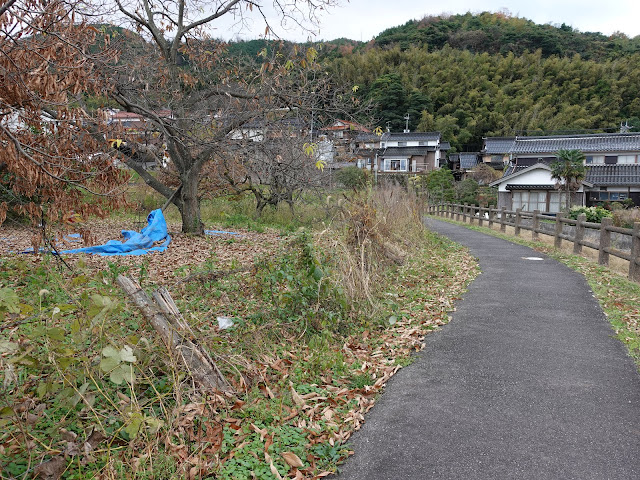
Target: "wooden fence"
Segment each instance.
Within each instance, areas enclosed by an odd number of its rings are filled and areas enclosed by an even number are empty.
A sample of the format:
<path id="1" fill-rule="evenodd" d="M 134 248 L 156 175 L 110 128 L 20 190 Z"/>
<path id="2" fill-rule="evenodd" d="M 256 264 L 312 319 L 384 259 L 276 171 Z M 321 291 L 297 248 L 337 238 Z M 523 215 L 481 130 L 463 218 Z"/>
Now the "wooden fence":
<path id="1" fill-rule="evenodd" d="M 513 211 L 507 210 L 504 206 L 500 209 L 448 203 L 428 206 L 429 215 L 439 216 L 463 222 L 476 223 L 480 226 L 486 225 L 490 228 L 499 224 L 501 232 L 506 232 L 507 225 L 513 227 L 515 235 L 519 236 L 522 230 L 528 230 L 532 232 L 532 238 L 537 241 L 540 233 L 554 237 L 554 248 L 560 248 L 563 239 L 573 243 L 573 252 L 581 255 L 583 246 L 598 250 L 598 264 L 608 266 L 610 255 L 629 261 L 628 278 L 640 284 L 640 222 L 634 223 L 633 229 L 622 228 L 614 226 L 611 218 L 603 218 L 601 223 L 586 222 L 586 215 L 582 214 L 576 219 L 564 218 L 561 214 L 553 215 L 545 215 L 536 210 L 532 212 L 517 209 Z M 612 247 L 612 232 L 627 238 L 629 248 L 619 249 Z M 598 231 L 598 241 L 590 241 L 584 236 L 588 230 Z M 572 233 L 566 233 L 564 226 L 571 226 Z"/>

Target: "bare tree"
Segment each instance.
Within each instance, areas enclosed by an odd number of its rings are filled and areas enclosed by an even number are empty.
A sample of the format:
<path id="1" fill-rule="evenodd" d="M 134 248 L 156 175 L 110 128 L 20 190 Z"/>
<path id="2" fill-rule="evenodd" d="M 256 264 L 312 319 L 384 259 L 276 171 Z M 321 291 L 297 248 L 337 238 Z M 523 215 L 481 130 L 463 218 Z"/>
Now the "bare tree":
<path id="1" fill-rule="evenodd" d="M 262 15 L 269 32 L 270 26 L 260 3 L 246 0 L 220 0 L 206 5 L 190 0 L 174 0 L 159 2 L 148 0 L 115 0 L 119 12 L 146 41 L 145 54 L 120 59 L 120 63 L 104 75 L 113 83 L 110 94 L 125 110 L 141 115 L 161 134 L 176 175 L 175 187 L 146 171 L 143 165 L 148 160 L 158 160 L 159 152 L 153 151 L 133 136 L 126 137 L 120 148 L 127 164 L 133 169 L 153 188 L 176 205 L 182 216 L 183 232 L 202 233 L 199 184 L 203 177 L 203 167 L 224 155 L 235 154 L 243 146 L 252 148 L 256 146 L 233 134 L 246 126 L 275 112 L 295 112 L 298 116 L 323 109 L 327 99 L 336 94 L 327 85 L 327 79 L 316 63 L 316 50 L 289 48 L 277 42 L 266 48 L 257 59 L 245 64 L 225 56 L 224 45 L 211 39 L 208 33 L 222 17 L 233 16 L 241 22 L 243 9 L 250 8 Z M 294 12 L 304 6 L 308 15 L 331 4 L 332 0 L 274 2 L 279 17 L 291 20 Z"/>
<path id="2" fill-rule="evenodd" d="M 222 180 L 233 194 L 251 192 L 256 200 L 256 212 L 260 216 L 266 206 L 276 207 L 281 203 L 286 203 L 293 214 L 295 201 L 302 192 L 314 189 L 321 185 L 322 171 L 317 166 L 314 156 L 314 149 L 301 141 L 298 135 L 293 135 L 285 128 L 281 128 L 276 135 L 242 147 L 234 157 L 227 155 L 223 160 Z M 235 159 L 235 169 L 229 163 L 229 158 Z"/>

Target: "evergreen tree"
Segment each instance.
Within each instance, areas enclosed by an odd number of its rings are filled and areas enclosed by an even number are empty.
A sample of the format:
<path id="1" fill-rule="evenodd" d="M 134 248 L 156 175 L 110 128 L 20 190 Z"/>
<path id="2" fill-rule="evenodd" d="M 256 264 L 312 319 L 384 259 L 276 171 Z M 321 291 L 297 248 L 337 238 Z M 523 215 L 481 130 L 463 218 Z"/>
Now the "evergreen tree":
<path id="1" fill-rule="evenodd" d="M 585 156 L 580 150 L 559 150 L 556 154 L 558 160 L 551 164 L 551 178 L 557 180 L 556 188 L 564 190 L 566 197 L 566 210 L 569 211 L 571 207 L 571 194 L 579 189 L 586 175 L 586 168 L 584 165 Z"/>

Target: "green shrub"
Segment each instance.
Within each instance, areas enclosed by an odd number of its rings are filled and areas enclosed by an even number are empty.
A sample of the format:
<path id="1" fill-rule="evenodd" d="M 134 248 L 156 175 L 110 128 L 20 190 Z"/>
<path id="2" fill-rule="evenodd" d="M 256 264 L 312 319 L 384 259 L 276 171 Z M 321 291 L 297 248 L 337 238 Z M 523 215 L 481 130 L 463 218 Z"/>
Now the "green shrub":
<path id="1" fill-rule="evenodd" d="M 335 172 L 335 179 L 346 188 L 350 189 L 361 190 L 369 185 L 371 176 L 369 171 L 355 166 L 350 166 L 341 169 Z"/>
<path id="2" fill-rule="evenodd" d="M 570 218 L 577 219 L 580 214 L 585 214 L 588 222 L 599 223 L 601 222 L 602 218 L 609 217 L 610 219 L 613 215 L 612 212 L 603 208 L 599 206 L 585 207 L 575 206 L 571 208 L 569 214 Z"/>

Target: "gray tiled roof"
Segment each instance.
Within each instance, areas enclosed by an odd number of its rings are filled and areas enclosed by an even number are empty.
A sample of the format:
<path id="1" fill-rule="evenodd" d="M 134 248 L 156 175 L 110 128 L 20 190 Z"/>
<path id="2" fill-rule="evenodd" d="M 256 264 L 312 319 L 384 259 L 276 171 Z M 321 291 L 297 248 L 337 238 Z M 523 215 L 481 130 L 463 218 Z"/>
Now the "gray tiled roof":
<path id="1" fill-rule="evenodd" d="M 522 137 L 490 137 L 485 139 L 485 153 L 490 154 L 552 154 L 562 149 L 579 150 L 585 153 L 625 152 L 640 151 L 640 133 L 604 133 L 600 134 L 544 136 Z"/>
<path id="2" fill-rule="evenodd" d="M 360 132 L 356 135 L 355 140 L 357 142 L 378 142 L 381 140 L 381 136 L 371 133 Z"/>
<path id="3" fill-rule="evenodd" d="M 469 169 L 475 167 L 478 163 L 478 155 L 475 153 L 465 152 L 459 153 L 460 165 L 460 169 Z"/>
<path id="4" fill-rule="evenodd" d="M 441 142 L 440 145 L 440 149 L 443 150 L 447 150 L 447 151 L 451 149 L 451 147 L 450 142 Z"/>
<path id="5" fill-rule="evenodd" d="M 417 146 L 415 147 L 389 147 L 382 150 L 379 155 L 381 157 L 393 157 L 397 156 L 401 157 L 420 156 L 425 155 L 429 152 L 434 152 L 436 147 L 426 146 Z"/>
<path id="6" fill-rule="evenodd" d="M 585 152 L 611 152 L 640 151 L 640 134 L 602 134 L 570 136 L 536 137 L 520 137 L 516 138 L 512 152 L 516 154 L 525 153 L 554 153 L 561 149 L 578 150 Z"/>
<path id="7" fill-rule="evenodd" d="M 441 136 L 440 132 L 420 132 L 400 133 L 396 133 L 386 132 L 381 136 L 381 141 L 385 142 L 390 141 L 439 141 Z"/>
<path id="8" fill-rule="evenodd" d="M 640 185 L 640 164 L 635 164 L 631 165 L 593 165 L 589 167 L 586 177 L 586 181 L 590 182 L 598 186 L 636 186 Z"/>
<path id="9" fill-rule="evenodd" d="M 629 165 L 593 165 L 587 166 L 587 173 L 585 178 L 585 182 L 593 184 L 596 186 L 640 186 L 640 164 L 633 164 Z M 501 179 L 509 177 L 521 171 L 531 167 L 533 165 L 515 165 L 511 164 Z"/>
<path id="10" fill-rule="evenodd" d="M 483 151 L 488 154 L 503 154 L 510 153 L 513 147 L 515 141 L 515 137 L 488 137 L 484 139 L 485 141 L 485 147 Z"/>

